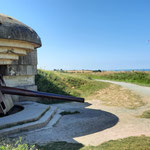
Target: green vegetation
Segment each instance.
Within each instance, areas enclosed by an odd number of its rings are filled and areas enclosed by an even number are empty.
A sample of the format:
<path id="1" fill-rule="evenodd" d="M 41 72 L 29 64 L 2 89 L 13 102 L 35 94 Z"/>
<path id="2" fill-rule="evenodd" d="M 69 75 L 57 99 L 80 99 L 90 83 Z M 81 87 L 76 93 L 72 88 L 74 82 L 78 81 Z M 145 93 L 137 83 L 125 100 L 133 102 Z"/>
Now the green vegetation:
<path id="1" fill-rule="evenodd" d="M 80 150 L 81 147 L 82 149 L 83 145 L 78 143 L 74 143 L 60 142 L 53 142 L 46 145 L 42 146 L 38 146 L 36 147 L 40 150 Z"/>
<path id="2" fill-rule="evenodd" d="M 81 113 L 78 111 L 72 111 L 74 112 L 68 111 L 64 111 L 59 114 L 64 115 L 69 115 Z"/>
<path id="3" fill-rule="evenodd" d="M 97 146 L 85 146 L 79 143 L 75 143 L 59 142 L 55 142 L 49 143 L 45 145 L 41 146 L 37 145 L 33 146 L 33 145 L 31 146 L 27 144 L 22 143 L 21 140 L 16 140 L 18 141 L 11 145 L 9 141 L 9 143 L 0 141 L 0 150 L 35 150 L 150 150 L 150 137 L 144 136 L 137 136 L 135 137 L 130 137 L 122 139 L 115 140 L 111 140 L 107 142 L 104 142 L 104 143 Z M 13 143 L 15 141 L 11 142 Z"/>
<path id="4" fill-rule="evenodd" d="M 111 73 L 105 74 L 101 73 L 97 74 L 96 73 L 90 74 L 88 75 L 93 79 L 100 79 L 113 80 L 127 82 L 133 83 L 141 85 L 150 86 L 150 74 L 145 72 L 120 72 L 118 73 Z"/>
<path id="5" fill-rule="evenodd" d="M 113 85 L 109 83 L 102 82 L 98 82 L 94 80 L 91 79 L 95 78 L 99 78 L 102 73 L 94 73 L 90 72 L 86 73 L 68 73 L 64 72 L 52 71 L 38 70 L 38 73 L 36 77 L 36 83 L 38 86 L 38 90 L 40 91 L 52 93 L 67 95 L 75 96 L 79 97 L 83 97 L 89 100 L 92 99 L 99 99 L 103 101 L 106 105 L 116 106 L 123 107 L 131 109 L 134 109 L 141 106 L 145 104 L 141 98 L 135 94 L 126 89 L 121 88 L 116 85 Z M 52 103 L 61 102 L 57 100 L 55 101 L 49 101 L 44 100 L 44 103 Z"/>
<path id="6" fill-rule="evenodd" d="M 108 83 L 99 82 L 88 79 L 81 76 L 67 73 L 56 72 L 52 71 L 38 70 L 38 74 L 36 76 L 35 80 L 38 87 L 39 92 L 40 91 L 52 93 L 67 95 L 82 97 L 88 98 L 87 97 L 93 94 L 97 91 L 104 88 L 109 87 L 110 84 Z"/>
<path id="7" fill-rule="evenodd" d="M 9 139 L 5 140 L 1 140 L 0 143 L 0 150 L 37 150 L 35 147 L 35 145 L 29 145 L 22 142 L 22 138 L 20 136 L 19 140 L 15 140 L 11 141 L 13 140 L 10 141 Z"/>
<path id="8" fill-rule="evenodd" d="M 144 111 L 142 115 L 141 115 L 138 117 L 145 118 L 150 118 L 150 110 L 146 110 L 148 111 Z"/>
<path id="9" fill-rule="evenodd" d="M 83 150 L 150 150 L 150 137 L 142 136 L 138 137 L 130 137 L 122 139 L 116 140 L 112 140 L 104 143 L 98 146 L 90 146 L 82 148 L 80 149 Z"/>
<path id="10" fill-rule="evenodd" d="M 44 146 L 38 146 L 39 150 L 62 150 L 60 149 L 69 150 L 150 150 L 150 137 L 142 136 L 138 137 L 130 137 L 122 139 L 117 140 L 113 140 L 109 141 L 97 146 L 85 146 L 85 148 L 82 144 L 76 143 L 78 144 L 72 143 L 60 142 L 56 142 L 48 144 Z"/>

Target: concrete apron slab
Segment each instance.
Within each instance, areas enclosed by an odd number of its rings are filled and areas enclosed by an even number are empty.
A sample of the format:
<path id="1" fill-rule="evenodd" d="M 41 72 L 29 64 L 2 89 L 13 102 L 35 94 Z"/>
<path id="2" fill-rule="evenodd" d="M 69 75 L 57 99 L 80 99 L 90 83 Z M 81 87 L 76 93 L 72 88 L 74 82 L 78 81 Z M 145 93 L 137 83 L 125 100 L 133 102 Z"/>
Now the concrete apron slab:
<path id="1" fill-rule="evenodd" d="M 46 105 L 34 102 L 28 101 L 24 102 L 20 102 L 19 105 L 22 105 L 24 108 L 24 110 L 19 112 L 15 114 L 10 115 L 5 117 L 0 118 L 0 137 L 1 137 L 12 134 L 18 133 L 22 131 L 26 131 L 43 127 L 52 119 L 57 110 L 57 107 L 51 107 L 48 105 Z"/>

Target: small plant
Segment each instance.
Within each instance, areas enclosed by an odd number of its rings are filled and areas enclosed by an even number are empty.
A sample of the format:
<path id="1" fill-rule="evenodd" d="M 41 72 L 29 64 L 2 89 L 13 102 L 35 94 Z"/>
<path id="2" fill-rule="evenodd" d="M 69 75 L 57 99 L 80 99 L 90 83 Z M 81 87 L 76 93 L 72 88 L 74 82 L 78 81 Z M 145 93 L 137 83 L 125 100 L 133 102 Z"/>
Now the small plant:
<path id="1" fill-rule="evenodd" d="M 146 110 L 148 111 L 144 111 L 142 115 L 141 115 L 138 117 L 145 118 L 149 119 L 150 117 L 150 110 Z"/>
<path id="2" fill-rule="evenodd" d="M 72 111 L 74 112 L 68 111 L 64 111 L 59 114 L 64 115 L 69 115 L 81 113 L 78 111 Z"/>
<path id="3" fill-rule="evenodd" d="M 29 145 L 22 142 L 22 138 L 20 136 L 19 140 L 15 141 L 16 142 L 7 140 L 2 140 L 0 143 L 0 150 L 39 150 L 37 149 L 36 148 L 34 145 Z"/>

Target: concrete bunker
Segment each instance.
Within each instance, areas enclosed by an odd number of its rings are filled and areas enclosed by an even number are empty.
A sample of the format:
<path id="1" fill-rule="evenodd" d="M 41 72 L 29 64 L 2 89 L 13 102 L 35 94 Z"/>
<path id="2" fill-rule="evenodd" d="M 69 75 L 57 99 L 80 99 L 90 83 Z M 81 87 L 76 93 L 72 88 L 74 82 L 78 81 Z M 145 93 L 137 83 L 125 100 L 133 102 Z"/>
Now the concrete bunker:
<path id="1" fill-rule="evenodd" d="M 81 98 L 50 93 L 41 92 L 37 91 L 37 87 L 35 84 L 35 75 L 37 72 L 37 51 L 36 49 L 41 46 L 41 41 L 39 37 L 35 31 L 29 27 L 15 19 L 5 15 L 1 14 L 0 15 L 0 113 L 7 114 L 10 109 L 14 107 L 14 101 L 27 100 L 23 98 L 25 97 L 24 96 L 32 97 L 53 98 L 61 100 L 84 102 L 84 98 Z M 13 98 L 8 94 L 15 95 Z"/>
<path id="2" fill-rule="evenodd" d="M 2 74 L 5 81 L 6 85 L 13 87 L 18 87 L 26 89 L 37 90 L 37 86 L 35 84 L 35 75 L 37 72 L 37 48 L 41 46 L 41 42 L 40 38 L 34 30 L 21 22 L 13 18 L 6 15 L 0 14 L 0 74 Z M 10 100 L 5 100 L 4 103 L 7 103 L 7 111 L 12 107 L 13 103 L 11 99 L 11 96 L 7 95 L 4 95 Z M 20 96 L 12 96 L 12 100 L 16 101 L 20 100 Z"/>

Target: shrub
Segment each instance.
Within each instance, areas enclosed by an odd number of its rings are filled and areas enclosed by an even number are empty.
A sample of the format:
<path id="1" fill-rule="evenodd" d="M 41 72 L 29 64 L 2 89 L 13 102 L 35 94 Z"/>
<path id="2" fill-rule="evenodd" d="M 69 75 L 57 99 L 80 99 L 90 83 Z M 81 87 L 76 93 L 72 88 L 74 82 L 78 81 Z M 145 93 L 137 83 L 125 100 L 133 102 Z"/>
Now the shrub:
<path id="1" fill-rule="evenodd" d="M 5 140 L 1 141 L 0 144 L 0 150 L 37 150 L 34 145 L 29 145 L 22 142 L 22 138 L 20 136 L 19 140 L 15 141 L 15 143 L 11 141 Z"/>

